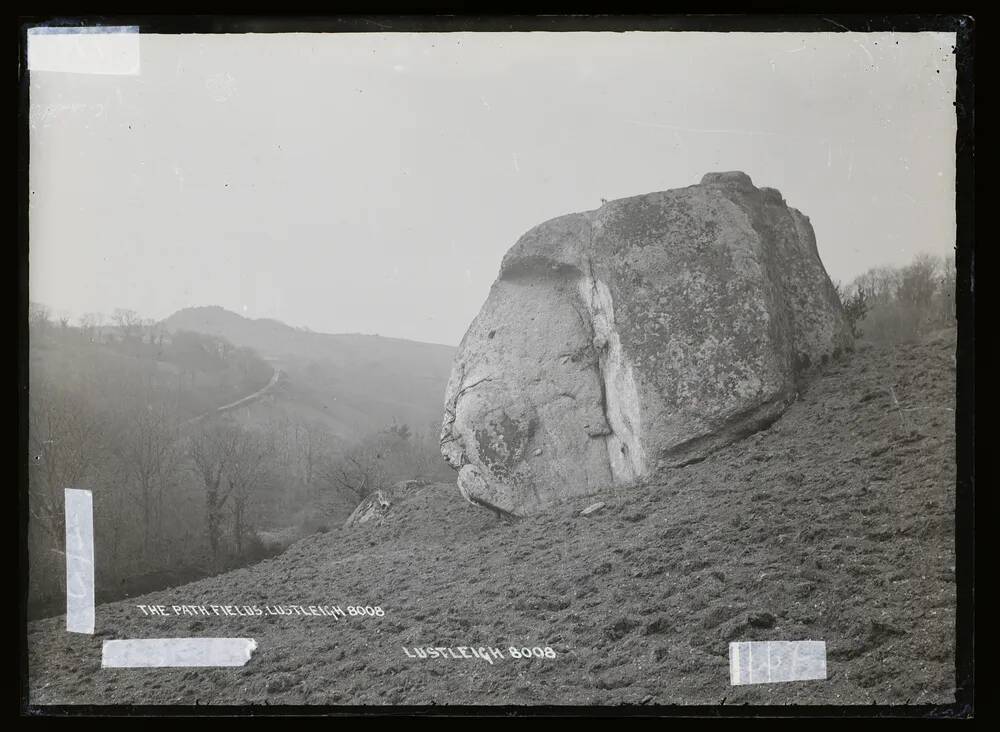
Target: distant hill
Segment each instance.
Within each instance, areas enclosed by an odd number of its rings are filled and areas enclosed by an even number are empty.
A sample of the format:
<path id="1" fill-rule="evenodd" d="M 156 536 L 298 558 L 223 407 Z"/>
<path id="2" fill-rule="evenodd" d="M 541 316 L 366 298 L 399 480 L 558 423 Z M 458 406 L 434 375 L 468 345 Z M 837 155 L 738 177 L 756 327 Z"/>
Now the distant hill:
<path id="1" fill-rule="evenodd" d="M 440 422 L 446 385 L 455 347 L 361 334 L 325 334 L 296 329 L 273 319 L 251 319 L 217 306 L 182 309 L 161 323 L 170 332 L 189 331 L 221 337 L 237 346 L 250 348 L 286 375 L 275 392 L 284 407 L 303 417 L 322 420 L 336 434 L 347 439 L 367 431 L 381 428 L 395 420 L 423 430 Z M 253 409 L 267 410 L 269 403 L 264 402 Z"/>
<path id="2" fill-rule="evenodd" d="M 273 365 L 262 360 L 253 349 L 235 347 L 224 339 L 208 334 L 189 332 L 166 339 L 152 327 L 128 334 L 113 326 L 88 329 L 49 326 L 32 330 L 29 351 L 29 369 L 33 386 L 43 382 L 58 386 L 93 406 L 124 407 L 133 399 L 160 402 L 181 421 L 212 411 L 262 389 L 274 375 Z"/>

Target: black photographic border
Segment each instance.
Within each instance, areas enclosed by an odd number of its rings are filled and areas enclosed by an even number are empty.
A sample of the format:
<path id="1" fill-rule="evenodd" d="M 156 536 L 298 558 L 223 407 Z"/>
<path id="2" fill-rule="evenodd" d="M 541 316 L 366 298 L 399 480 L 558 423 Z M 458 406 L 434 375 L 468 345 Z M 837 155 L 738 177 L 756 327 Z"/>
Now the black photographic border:
<path id="1" fill-rule="evenodd" d="M 17 452 L 18 526 L 18 701 L 21 717 L 326 716 L 435 717 L 445 716 L 680 717 L 972 717 L 975 710 L 974 607 L 975 585 L 975 173 L 975 84 L 974 79 L 975 19 L 969 14 L 751 14 L 734 12 L 661 15 L 624 14 L 620 5 L 614 14 L 580 14 L 576 11 L 548 14 L 452 14 L 461 11 L 441 9 L 402 15 L 361 11 L 334 16 L 222 14 L 160 15 L 117 14 L 78 16 L 18 16 L 19 45 L 17 102 L 18 176 L 17 304 L 18 428 Z M 30 705 L 28 699 L 27 625 L 27 548 L 28 246 L 29 158 L 27 30 L 39 26 L 85 27 L 94 25 L 137 26 L 142 33 L 174 34 L 191 33 L 385 32 L 636 31 L 795 32 L 939 31 L 956 33 L 956 240 L 958 345 L 957 349 L 956 456 L 957 468 L 955 525 L 957 602 L 956 700 L 948 705 L 627 706 L 601 707 L 561 706 L 306 706 Z"/>

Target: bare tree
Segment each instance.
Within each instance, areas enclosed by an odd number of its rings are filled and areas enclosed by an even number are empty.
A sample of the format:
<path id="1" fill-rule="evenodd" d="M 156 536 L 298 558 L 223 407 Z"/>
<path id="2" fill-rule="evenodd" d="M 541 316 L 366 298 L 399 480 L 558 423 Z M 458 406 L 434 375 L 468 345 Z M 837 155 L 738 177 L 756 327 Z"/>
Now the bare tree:
<path id="1" fill-rule="evenodd" d="M 35 378 L 33 380 L 29 405 L 29 452 L 30 467 L 29 494 L 29 510 L 31 518 L 56 541 L 63 542 L 63 521 L 62 502 L 64 489 L 82 486 L 97 458 L 101 437 L 101 422 L 79 394 Z"/>
<path id="2" fill-rule="evenodd" d="M 938 319 L 941 326 L 954 326 L 956 317 L 956 271 L 954 259 L 943 258 L 940 264 L 940 273 L 938 287 Z"/>
<path id="3" fill-rule="evenodd" d="M 142 319 L 136 311 L 130 309 L 116 308 L 112 314 L 112 320 L 119 330 L 123 341 L 129 341 L 133 340 L 140 336 L 142 331 Z"/>
<path id="4" fill-rule="evenodd" d="M 209 544 L 213 558 L 218 558 L 222 541 L 222 520 L 225 509 L 230 505 L 233 521 L 233 537 L 237 553 L 243 553 L 244 540 L 250 529 L 249 513 L 257 491 L 269 473 L 270 461 L 274 453 L 274 444 L 263 435 L 243 430 L 229 419 L 205 420 L 189 443 L 189 453 L 196 472 L 201 479 L 205 492 L 206 502 L 205 506 Z"/>
<path id="5" fill-rule="evenodd" d="M 368 446 L 358 446 L 335 458 L 329 459 L 322 469 L 324 479 L 327 483 L 348 490 L 358 502 L 380 487 L 381 480 L 380 473 L 379 456 Z"/>
<path id="6" fill-rule="evenodd" d="M 226 473 L 226 480 L 228 487 L 226 495 L 232 498 L 233 536 L 237 555 L 242 554 L 246 535 L 252 528 L 250 520 L 250 511 L 256 492 L 268 474 L 269 461 L 273 454 L 273 444 L 263 437 L 251 432 L 237 431 L 232 442 L 232 451 Z"/>
<path id="7" fill-rule="evenodd" d="M 864 334 L 859 324 L 864 318 L 868 310 L 868 297 L 865 290 L 856 284 L 845 286 L 839 282 L 835 282 L 834 287 L 842 307 L 843 312 L 854 338 L 859 338 Z"/>
<path id="8" fill-rule="evenodd" d="M 404 437 L 391 427 L 385 430 L 368 435 L 357 444 L 326 460 L 322 471 L 324 480 L 330 484 L 347 490 L 359 501 L 373 492 L 386 487 L 412 470 L 407 442 L 408 436 Z"/>
<path id="9" fill-rule="evenodd" d="M 315 487 L 318 469 L 333 442 L 333 438 L 327 427 L 317 420 L 294 421 L 292 429 L 296 460 L 303 481 L 308 490 Z"/>
<path id="10" fill-rule="evenodd" d="M 142 517 L 143 545 L 146 552 L 150 551 L 153 532 L 153 513 L 162 524 L 163 493 L 166 482 L 174 470 L 177 456 L 175 451 L 176 431 L 171 415 L 162 407 L 141 403 L 129 410 L 121 421 L 122 429 L 116 440 L 113 449 L 125 469 L 126 475 L 136 484 Z"/>
<path id="11" fill-rule="evenodd" d="M 869 304 L 874 305 L 886 304 L 895 298 L 900 281 L 900 272 L 892 267 L 883 266 L 870 269 L 854 280 L 851 287 L 861 293 Z"/>
<path id="12" fill-rule="evenodd" d="M 81 334 L 84 338 L 90 342 L 96 342 L 99 329 L 103 323 L 103 314 L 92 312 L 83 314 L 79 319 Z"/>
<path id="13" fill-rule="evenodd" d="M 412 434 L 408 425 L 404 423 L 399 423 L 394 417 L 392 424 L 385 430 L 388 432 L 403 440 L 409 439 Z"/>
<path id="14" fill-rule="evenodd" d="M 932 256 L 924 254 L 916 257 L 912 263 L 903 268 L 900 273 L 900 282 L 897 291 L 897 298 L 902 307 L 911 331 L 909 335 L 914 337 L 925 332 L 929 323 L 938 285 L 938 261 Z"/>
<path id="15" fill-rule="evenodd" d="M 208 540 L 213 560 L 218 558 L 221 540 L 221 526 L 222 512 L 228 497 L 223 484 L 223 478 L 234 451 L 233 441 L 235 436 L 233 427 L 222 420 L 205 420 L 196 434 L 192 435 L 189 442 L 189 452 L 195 471 L 203 483 L 205 494 L 205 505 Z"/>
<path id="16" fill-rule="evenodd" d="M 937 288 L 938 262 L 934 257 L 924 254 L 915 258 L 913 262 L 902 269 L 897 296 L 903 303 L 922 310 L 929 306 Z"/>
<path id="17" fill-rule="evenodd" d="M 151 335 L 150 342 L 157 346 L 158 348 L 162 347 L 168 331 L 166 325 L 161 321 L 154 321 L 151 327 Z"/>
<path id="18" fill-rule="evenodd" d="M 34 332 L 43 334 L 50 324 L 51 313 L 49 308 L 43 304 L 32 301 L 29 305 L 28 320 L 29 318 L 29 328 Z"/>

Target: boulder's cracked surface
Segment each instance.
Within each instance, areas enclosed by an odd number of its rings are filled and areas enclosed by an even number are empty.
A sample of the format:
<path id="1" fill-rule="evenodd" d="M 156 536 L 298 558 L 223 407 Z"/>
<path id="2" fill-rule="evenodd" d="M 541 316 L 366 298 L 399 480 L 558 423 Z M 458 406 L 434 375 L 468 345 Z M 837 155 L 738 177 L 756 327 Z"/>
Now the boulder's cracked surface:
<path id="1" fill-rule="evenodd" d="M 755 187 L 745 173 L 708 173 L 699 185 L 608 202 L 598 210 L 555 218 L 528 231 L 504 257 L 499 277 L 458 349 L 447 391 L 441 441 L 442 455 L 458 472 L 458 489 L 470 502 L 514 515 L 528 514 L 565 497 L 590 493 L 612 485 L 629 485 L 667 468 L 701 459 L 714 450 L 772 423 L 793 399 L 801 371 L 853 346 L 836 293 L 821 263 L 809 219 L 786 205 L 778 190 Z"/>

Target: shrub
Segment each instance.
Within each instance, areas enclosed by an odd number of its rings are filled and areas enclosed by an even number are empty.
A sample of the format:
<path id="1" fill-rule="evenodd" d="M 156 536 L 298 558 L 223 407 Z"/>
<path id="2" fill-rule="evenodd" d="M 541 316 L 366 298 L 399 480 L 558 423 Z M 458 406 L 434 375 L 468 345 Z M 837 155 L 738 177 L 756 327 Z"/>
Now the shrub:
<path id="1" fill-rule="evenodd" d="M 836 282 L 835 288 L 843 309 L 845 317 L 855 339 L 860 338 L 863 334 L 859 324 L 868 312 L 868 299 L 864 290 L 856 286 L 849 288 L 845 288 Z"/>

